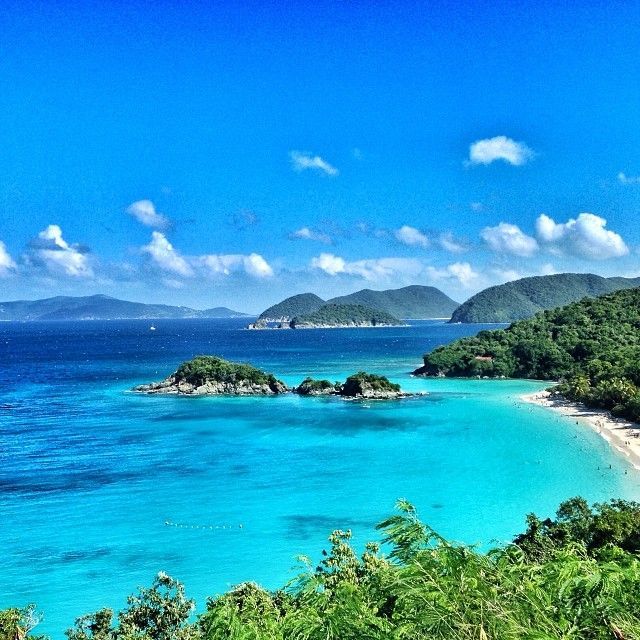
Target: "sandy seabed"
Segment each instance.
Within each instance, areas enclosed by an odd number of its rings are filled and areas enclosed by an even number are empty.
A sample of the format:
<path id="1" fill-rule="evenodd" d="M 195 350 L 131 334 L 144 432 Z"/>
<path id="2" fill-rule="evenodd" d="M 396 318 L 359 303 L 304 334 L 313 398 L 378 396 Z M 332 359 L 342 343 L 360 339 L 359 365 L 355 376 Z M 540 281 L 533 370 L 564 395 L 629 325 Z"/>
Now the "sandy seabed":
<path id="1" fill-rule="evenodd" d="M 593 409 L 579 403 L 572 402 L 558 395 L 545 391 L 537 392 L 520 396 L 521 400 L 547 408 L 551 409 L 568 417 L 575 418 L 577 423 L 586 424 L 597 432 L 613 447 L 622 455 L 626 457 L 632 466 L 640 471 L 640 425 L 613 417 L 608 411 Z"/>

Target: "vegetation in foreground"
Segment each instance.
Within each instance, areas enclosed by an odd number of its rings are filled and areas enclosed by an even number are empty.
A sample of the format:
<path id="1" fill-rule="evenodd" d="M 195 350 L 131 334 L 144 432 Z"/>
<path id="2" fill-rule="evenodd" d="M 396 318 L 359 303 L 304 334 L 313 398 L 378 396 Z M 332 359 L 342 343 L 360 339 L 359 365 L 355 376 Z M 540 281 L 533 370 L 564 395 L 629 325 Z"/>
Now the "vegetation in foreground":
<path id="1" fill-rule="evenodd" d="M 640 640 L 640 504 L 618 500 L 589 507 L 583 499 L 575 498 L 561 504 L 555 520 L 528 516 L 528 528 L 510 544 L 483 554 L 468 546 L 451 544 L 418 519 L 414 508 L 402 499 L 397 505 L 398 513 L 379 524 L 383 544 L 369 543 L 359 557 L 352 548 L 350 531 L 334 531 L 329 538 L 330 546 L 316 567 L 308 558 L 301 558 L 305 570 L 281 591 L 269 592 L 254 583 L 244 583 L 222 595 L 207 599 L 205 612 L 193 622 L 194 605 L 179 582 L 160 572 L 151 587 L 129 597 L 127 607 L 116 616 L 108 608 L 82 617 L 66 633 L 68 640 L 558 640 Z M 36 619 L 33 608 L 0 611 L 0 640 L 40 637 L 28 634 Z"/>
<path id="2" fill-rule="evenodd" d="M 618 291 L 595 299 L 587 298 L 564 307 L 540 313 L 530 319 L 516 322 L 505 330 L 483 331 L 474 337 L 462 339 L 439 348 L 424 356 L 425 366 L 416 372 L 426 375 L 508 377 L 561 381 L 558 391 L 569 398 L 591 406 L 611 410 L 614 414 L 635 421 L 640 421 L 640 288 Z"/>

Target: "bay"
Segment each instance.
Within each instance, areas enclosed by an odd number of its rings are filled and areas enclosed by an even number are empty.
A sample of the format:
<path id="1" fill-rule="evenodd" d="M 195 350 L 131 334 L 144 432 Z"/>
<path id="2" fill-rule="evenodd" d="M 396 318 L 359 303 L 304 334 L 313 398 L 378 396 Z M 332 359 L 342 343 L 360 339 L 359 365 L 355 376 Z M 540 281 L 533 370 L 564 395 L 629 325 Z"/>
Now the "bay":
<path id="1" fill-rule="evenodd" d="M 201 611 L 207 597 L 247 579 L 272 588 L 280 586 L 296 574 L 296 554 L 304 553 L 317 560 L 332 528 L 352 528 L 357 547 L 376 537 L 374 525 L 392 511 L 395 500 L 403 496 L 415 504 L 422 518 L 447 538 L 488 548 L 506 541 L 523 528 L 527 512 L 551 515 L 561 500 L 580 494 L 591 501 L 639 497 L 639 477 L 597 434 L 549 411 L 519 402 L 519 395 L 546 387 L 542 382 L 411 378 L 410 371 L 420 365 L 423 351 L 488 327 L 419 320 L 398 328 L 285 331 L 244 331 L 242 320 L 155 321 L 155 332 L 143 321 L 0 324 L 0 515 L 0 608 L 35 602 L 45 616 L 38 630 L 59 639 L 77 616 L 107 606 L 121 609 L 128 594 L 163 570 L 184 582 Z M 338 380 L 361 369 L 386 375 L 408 390 L 426 391 L 429 395 L 395 402 L 349 402 L 334 398 L 188 398 L 145 396 L 129 392 L 133 385 L 165 377 L 182 361 L 198 354 L 213 354 L 265 368 L 289 384 L 297 384 L 307 375 Z"/>

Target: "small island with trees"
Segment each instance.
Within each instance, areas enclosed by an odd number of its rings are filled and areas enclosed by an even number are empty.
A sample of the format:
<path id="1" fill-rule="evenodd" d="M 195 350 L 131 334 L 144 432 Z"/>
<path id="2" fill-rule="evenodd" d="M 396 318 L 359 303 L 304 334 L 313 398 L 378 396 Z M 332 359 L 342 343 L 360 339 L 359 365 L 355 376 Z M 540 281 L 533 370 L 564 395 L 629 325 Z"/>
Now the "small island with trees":
<path id="1" fill-rule="evenodd" d="M 205 395 L 269 395 L 280 394 L 288 391 L 288 387 L 274 376 L 248 364 L 233 363 L 216 356 L 206 355 L 201 355 L 181 364 L 176 371 L 163 381 L 146 384 L 135 387 L 134 391 L 152 394 Z"/>

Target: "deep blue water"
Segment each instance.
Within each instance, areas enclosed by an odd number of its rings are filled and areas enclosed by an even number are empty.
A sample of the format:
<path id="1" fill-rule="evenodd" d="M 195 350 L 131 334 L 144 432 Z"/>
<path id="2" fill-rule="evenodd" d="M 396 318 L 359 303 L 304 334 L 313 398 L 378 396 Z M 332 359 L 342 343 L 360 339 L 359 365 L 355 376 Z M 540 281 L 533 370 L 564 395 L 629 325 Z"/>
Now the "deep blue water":
<path id="1" fill-rule="evenodd" d="M 155 321 L 156 332 L 144 321 L 0 324 L 0 541 L 4 555 L 0 567 L 0 608 L 35 602 L 46 617 L 37 629 L 59 639 L 75 617 L 104 606 L 123 607 L 126 596 L 163 569 L 184 582 L 201 609 L 206 597 L 250 578 L 274 589 L 293 577 L 299 552 L 317 558 L 332 528 L 352 528 L 358 545 L 376 537 L 374 525 L 391 512 L 396 498 L 406 497 L 416 505 L 423 519 L 449 538 L 488 547 L 521 531 L 527 512 L 551 515 L 559 501 L 580 493 L 592 501 L 615 497 L 638 498 L 640 479 L 595 433 L 555 414 L 520 402 L 518 395 L 543 387 L 542 383 L 517 381 L 422 380 L 408 376 L 426 350 L 487 327 L 414 321 L 410 327 L 350 330 L 244 331 L 240 320 Z M 387 375 L 407 389 L 429 391 L 427 396 L 395 402 L 348 402 L 332 398 L 188 398 L 145 396 L 128 392 L 136 384 L 165 377 L 182 361 L 198 354 L 215 354 L 261 366 L 293 385 L 309 375 L 338 379 L 361 369 Z"/>

